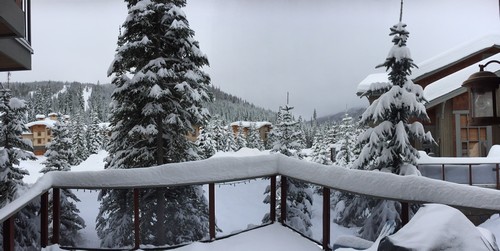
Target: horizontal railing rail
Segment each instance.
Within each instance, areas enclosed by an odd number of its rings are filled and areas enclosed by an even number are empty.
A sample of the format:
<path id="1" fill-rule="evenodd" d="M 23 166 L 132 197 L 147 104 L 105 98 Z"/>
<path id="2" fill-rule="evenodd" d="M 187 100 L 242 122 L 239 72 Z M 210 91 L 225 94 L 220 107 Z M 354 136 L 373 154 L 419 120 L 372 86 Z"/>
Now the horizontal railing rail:
<path id="1" fill-rule="evenodd" d="M 4 245 L 7 238 L 11 238 L 12 233 L 9 227 L 13 225 L 13 217 L 17 212 L 36 199 L 42 197 L 42 203 L 46 203 L 46 194 L 50 189 L 54 189 L 54 193 L 62 188 L 83 189 L 134 189 L 136 195 L 139 188 L 169 187 L 176 186 L 209 184 L 209 204 L 213 199 L 214 195 L 213 184 L 218 183 L 265 177 L 271 177 L 271 188 L 275 187 L 277 175 L 281 175 L 282 198 L 286 192 L 286 177 L 296 179 L 324 187 L 324 194 L 328 194 L 327 190 L 332 189 L 376 198 L 392 200 L 407 203 L 438 203 L 463 208 L 490 210 L 496 212 L 500 212 L 500 191 L 446 182 L 419 176 L 400 176 L 389 173 L 373 171 L 353 170 L 340 167 L 328 166 L 291 158 L 278 154 L 236 158 L 230 157 L 216 158 L 199 161 L 169 164 L 145 168 L 104 170 L 100 171 L 76 172 L 50 172 L 41 177 L 25 194 L 0 209 L 0 221 L 4 226 Z M 324 233 L 329 230 L 329 225 L 324 225 L 323 245 L 325 250 L 329 249 L 329 237 Z M 271 219 L 275 218 L 273 211 L 275 207 L 276 196 L 275 192 L 271 192 Z M 324 210 L 323 223 L 329 224 L 329 210 Z M 210 237 L 215 238 L 215 223 L 210 223 Z M 329 209 L 329 199 L 323 198 L 324 209 Z M 214 212 L 210 211 L 209 221 L 215 221 Z M 281 211 L 282 223 L 287 212 Z M 403 211 L 403 218 L 407 218 L 407 212 Z M 134 195 L 134 202 L 139 200 Z M 214 205 L 208 205 L 213 209 Z"/>
<path id="2" fill-rule="evenodd" d="M 463 184 L 494 188 L 500 191 L 500 158 L 484 157 L 430 157 L 421 151 L 421 156 L 418 162 L 417 167 L 421 172 L 423 176 L 431 178 Z"/>

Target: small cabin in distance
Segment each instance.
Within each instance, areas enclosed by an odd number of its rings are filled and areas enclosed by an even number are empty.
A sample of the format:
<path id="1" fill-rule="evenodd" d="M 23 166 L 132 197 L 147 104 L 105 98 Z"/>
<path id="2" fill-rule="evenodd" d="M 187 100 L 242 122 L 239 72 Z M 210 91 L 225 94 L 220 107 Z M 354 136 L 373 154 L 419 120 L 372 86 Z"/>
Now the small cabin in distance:
<path id="1" fill-rule="evenodd" d="M 25 125 L 29 131 L 22 134 L 22 138 L 31 140 L 33 147 L 33 151 L 35 155 L 41 155 L 45 154 L 46 150 L 46 145 L 51 142 L 52 138 L 52 132 L 51 130 L 57 121 L 59 115 L 56 113 L 51 113 L 46 116 L 44 115 L 36 115 L 36 121 L 30 122 Z M 69 116 L 67 115 L 63 115 L 64 120 L 68 120 Z"/>
<path id="2" fill-rule="evenodd" d="M 235 136 L 238 135 L 241 126 L 243 132 L 245 136 L 246 137 L 250 129 L 251 131 L 252 127 L 255 127 L 255 129 L 259 130 L 260 137 L 262 141 L 266 142 L 268 139 L 268 135 L 272 128 L 272 124 L 270 122 L 264 121 L 257 122 L 247 121 L 237 121 L 230 124 L 232 131 Z"/>

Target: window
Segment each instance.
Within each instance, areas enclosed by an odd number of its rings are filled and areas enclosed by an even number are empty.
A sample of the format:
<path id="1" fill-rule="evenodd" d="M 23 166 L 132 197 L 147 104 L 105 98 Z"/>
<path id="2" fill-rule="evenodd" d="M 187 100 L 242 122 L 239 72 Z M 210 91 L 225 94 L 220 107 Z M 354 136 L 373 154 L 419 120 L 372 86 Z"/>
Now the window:
<path id="1" fill-rule="evenodd" d="M 42 133 L 39 131 L 38 133 L 37 131 L 37 136 L 41 137 Z"/>
<path id="2" fill-rule="evenodd" d="M 42 144 L 42 139 L 37 139 L 37 144 Z"/>
<path id="3" fill-rule="evenodd" d="M 456 115 L 457 135 L 456 137 L 457 141 L 457 156 L 466 157 L 484 157 L 488 154 L 488 150 L 491 145 L 491 127 L 487 126 L 468 126 L 468 113 L 461 113 Z"/>

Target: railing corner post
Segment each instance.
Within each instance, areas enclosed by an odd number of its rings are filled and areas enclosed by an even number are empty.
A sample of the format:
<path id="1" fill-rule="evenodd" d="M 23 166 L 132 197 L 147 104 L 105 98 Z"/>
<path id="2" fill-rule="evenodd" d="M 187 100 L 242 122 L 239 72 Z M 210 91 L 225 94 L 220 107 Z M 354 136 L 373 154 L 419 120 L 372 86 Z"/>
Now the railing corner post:
<path id="1" fill-rule="evenodd" d="M 283 224 L 285 224 L 287 216 L 287 177 L 282 175 L 281 176 L 281 181 L 280 185 L 281 189 L 280 203 L 281 208 L 280 209 L 280 222 Z"/>
<path id="2" fill-rule="evenodd" d="M 270 219 L 271 223 L 274 223 L 276 220 L 276 179 L 276 175 L 274 175 L 270 177 Z"/>

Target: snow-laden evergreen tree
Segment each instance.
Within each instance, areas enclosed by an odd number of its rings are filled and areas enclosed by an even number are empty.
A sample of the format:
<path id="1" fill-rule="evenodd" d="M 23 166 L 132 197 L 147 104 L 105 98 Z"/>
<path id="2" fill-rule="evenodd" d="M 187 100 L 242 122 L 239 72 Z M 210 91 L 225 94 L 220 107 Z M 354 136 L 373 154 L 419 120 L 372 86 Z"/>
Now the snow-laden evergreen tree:
<path id="1" fill-rule="evenodd" d="M 87 135 L 86 140 L 88 148 L 88 153 L 90 154 L 94 154 L 98 153 L 99 150 L 101 150 L 103 143 L 103 135 L 99 126 L 99 120 L 97 112 L 93 111 L 92 111 L 90 117 L 91 115 L 91 121 L 87 128 L 86 135 Z"/>
<path id="2" fill-rule="evenodd" d="M 244 132 L 244 127 L 242 123 L 240 122 L 238 126 L 238 129 L 236 137 L 236 143 L 237 149 L 236 151 L 241 149 L 242 148 L 247 147 L 247 141 L 246 136 Z"/>
<path id="3" fill-rule="evenodd" d="M 357 141 L 358 136 L 360 135 L 362 131 L 355 120 L 346 113 L 344 117 L 337 127 L 338 129 L 334 146 L 336 150 L 336 155 L 334 159 L 334 165 L 345 167 L 351 167 L 354 162 L 357 158 L 359 154 L 361 149 Z"/>
<path id="4" fill-rule="evenodd" d="M 70 165 L 77 165 L 88 158 L 89 152 L 87 141 L 86 132 L 86 127 L 83 121 L 82 115 L 78 113 L 72 118 L 71 127 L 71 132 L 73 147 L 73 155 L 70 159 Z"/>
<path id="5" fill-rule="evenodd" d="M 262 140 L 260 136 L 260 132 L 258 127 L 257 129 L 256 123 L 251 123 L 247 133 L 247 147 L 257 149 L 261 151 L 264 150 L 264 145 Z"/>
<path id="6" fill-rule="evenodd" d="M 288 224 L 300 232 L 308 236 L 312 235 L 310 228 L 312 226 L 311 219 L 312 215 L 313 191 L 308 184 L 295 179 L 287 178 L 287 219 Z M 280 153 L 293 158 L 301 158 L 300 152 L 303 147 L 303 134 L 297 121 L 294 120 L 291 111 L 294 108 L 287 105 L 281 108 L 280 117 L 272 131 L 271 137 L 274 137 L 274 145 L 271 153 Z M 266 196 L 263 203 L 269 203 L 269 187 L 267 187 L 265 192 Z M 269 214 L 266 214 L 263 219 L 263 222 L 269 222 Z M 278 187 L 281 181 L 281 179 L 277 183 Z M 281 204 L 277 202 L 278 207 Z M 280 217 L 278 212 L 278 217 Z"/>
<path id="7" fill-rule="evenodd" d="M 226 139 L 224 150 L 222 151 L 229 152 L 235 152 L 239 150 L 236 140 L 236 137 L 230 125 L 229 125 L 225 128 L 227 128 L 224 133 L 225 133 L 225 141 Z"/>
<path id="8" fill-rule="evenodd" d="M 44 156 L 48 158 L 43 163 L 45 166 L 40 172 L 44 174 L 53 171 L 71 171 L 71 166 L 68 161 L 72 155 L 72 141 L 66 124 L 60 119 L 52 128 L 52 141 L 48 144 L 46 152 Z M 61 210 L 60 245 L 74 246 L 79 239 L 79 231 L 85 228 L 85 222 L 82 217 L 79 216 L 80 211 L 75 204 L 80 201 L 74 193 L 69 189 L 61 189 L 61 198 L 60 196 Z M 50 210 L 52 210 L 52 206 L 53 198 L 51 197 L 49 201 L 50 205 Z M 52 222 L 51 214 L 49 214 L 49 222 Z"/>
<path id="9" fill-rule="evenodd" d="M 372 200 L 367 197 L 340 191 L 335 191 L 331 197 L 331 204 L 335 212 L 333 221 L 337 224 L 347 227 L 361 227 L 367 216 L 367 209 Z M 363 131 L 353 119 L 346 113 L 340 123 L 335 126 L 335 135 L 336 141 L 334 146 L 336 154 L 333 165 L 349 168 L 354 168 L 353 164 L 358 157 L 361 147 L 357 142 L 357 138 Z"/>
<path id="10" fill-rule="evenodd" d="M 415 169 L 416 162 L 418 157 L 418 151 L 409 143 L 413 141 L 434 142 L 430 133 L 425 131 L 420 121 L 429 121 L 424 104 L 423 89 L 408 78 L 411 73 L 411 68 L 415 66 L 406 44 L 409 33 L 406 29 L 406 24 L 400 22 L 390 28 L 390 35 L 394 36 L 392 42 L 394 43 L 384 63 L 378 66 L 384 66 L 389 72 L 389 79 L 392 85 L 376 100 L 371 104 L 363 114 L 360 123 L 367 126 L 374 125 L 365 132 L 360 138 L 360 143 L 364 145 L 355 165 L 361 168 L 372 170 L 376 169 L 380 170 L 385 169 L 395 174 L 406 172 L 408 168 Z M 366 239 L 374 240 L 378 235 L 381 229 L 387 221 L 395 221 L 399 226 L 400 220 L 399 216 L 400 208 L 399 202 L 387 201 L 378 201 L 371 209 L 371 213 L 361 230 L 361 236 Z M 365 94 L 370 95 L 370 90 Z"/>
<path id="11" fill-rule="evenodd" d="M 226 129 L 224 127 L 224 123 L 217 114 L 216 116 L 211 117 L 208 127 L 212 128 L 213 138 L 215 142 L 216 150 L 217 151 L 224 151 L 226 147 L 227 137 Z"/>
<path id="12" fill-rule="evenodd" d="M 276 153 L 280 153 L 289 156 L 300 158 L 301 152 L 304 146 L 303 137 L 303 133 L 300 127 L 299 122 L 295 121 L 291 112 L 291 110 L 294 108 L 287 105 L 284 107 L 280 107 L 280 111 L 277 123 L 274 128 L 269 132 L 270 136 L 273 140 L 273 146 L 271 152 Z"/>
<path id="13" fill-rule="evenodd" d="M 200 156 L 204 159 L 210 158 L 212 156 L 216 154 L 217 150 L 217 141 L 215 140 L 214 131 L 213 124 L 209 123 L 205 128 L 201 129 L 200 135 L 198 136 L 196 144 L 197 144 L 200 150 Z"/>
<path id="14" fill-rule="evenodd" d="M 331 139 L 327 136 L 327 132 L 325 132 L 325 129 L 321 129 L 316 131 L 316 134 L 314 138 L 311 150 L 312 150 L 311 155 L 311 161 L 317 163 L 325 165 L 330 165 L 332 164 L 331 155 L 331 146 L 332 142 L 328 139 Z"/>
<path id="15" fill-rule="evenodd" d="M 0 89 L 0 117 L 1 121 L 0 134 L 0 209 L 23 194 L 22 193 L 29 187 L 23 181 L 23 177 L 30 173 L 25 169 L 19 166 L 21 160 L 32 160 L 36 159 L 32 151 L 32 145 L 30 141 L 21 138 L 23 130 L 27 130 L 20 119 L 26 111 L 25 101 L 11 97 L 10 89 Z M 37 227 L 39 223 L 39 218 L 37 214 L 39 207 L 39 203 L 31 203 L 17 214 L 15 222 L 15 228 L 24 230 L 18 232 L 15 237 L 16 250 L 28 250 L 31 248 L 39 248 L 39 230 Z"/>
<path id="16" fill-rule="evenodd" d="M 110 169 L 124 169 L 145 167 L 199 159 L 197 146 L 185 137 L 188 132 L 192 132 L 195 125 L 203 127 L 209 116 L 208 110 L 202 107 L 202 102 L 211 101 L 211 96 L 207 90 L 210 80 L 209 76 L 200 69 L 208 63 L 208 58 L 200 51 L 198 42 L 194 40 L 194 31 L 190 29 L 185 15 L 181 8 L 186 4 L 186 0 L 127 0 L 128 15 L 122 26 L 122 32 L 118 39 L 118 47 L 115 58 L 107 74 L 114 76 L 112 81 L 116 88 L 113 94 L 112 110 L 110 120 L 112 131 L 105 168 Z M 199 240 L 208 234 L 208 216 L 207 203 L 201 186 L 187 186 L 161 189 L 141 189 L 141 237 L 143 244 L 164 245 L 171 245 L 187 241 Z M 132 195 L 130 191 L 114 189 L 102 191 L 99 197 L 101 204 L 96 227 L 102 246 L 109 247 L 131 245 L 133 241 Z"/>

